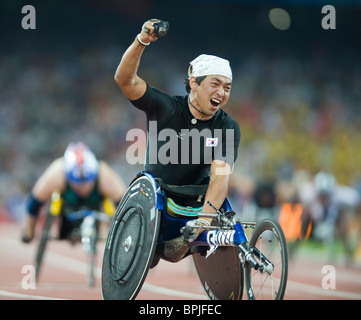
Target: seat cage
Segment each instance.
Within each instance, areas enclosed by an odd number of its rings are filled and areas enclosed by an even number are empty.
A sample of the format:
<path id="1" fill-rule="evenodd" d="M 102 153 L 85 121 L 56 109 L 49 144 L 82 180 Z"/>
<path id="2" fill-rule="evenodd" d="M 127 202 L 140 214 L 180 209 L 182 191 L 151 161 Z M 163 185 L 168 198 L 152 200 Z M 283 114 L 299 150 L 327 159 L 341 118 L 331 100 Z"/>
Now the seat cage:
<path id="1" fill-rule="evenodd" d="M 157 209 L 161 212 L 161 221 L 159 233 L 158 242 L 168 241 L 181 235 L 180 230 L 189 220 L 196 219 L 198 215 L 192 214 L 187 214 L 183 215 L 179 214 L 175 215 L 168 212 L 167 207 L 167 194 L 171 193 L 186 197 L 190 197 L 205 196 L 208 186 L 209 185 L 191 185 L 185 186 L 167 185 L 160 179 L 155 177 L 149 172 L 141 171 L 136 177 L 133 181 L 134 181 L 143 175 L 147 176 L 152 182 L 156 194 L 155 205 Z M 228 198 L 226 198 L 222 206 L 223 210 L 227 211 L 232 209 Z"/>

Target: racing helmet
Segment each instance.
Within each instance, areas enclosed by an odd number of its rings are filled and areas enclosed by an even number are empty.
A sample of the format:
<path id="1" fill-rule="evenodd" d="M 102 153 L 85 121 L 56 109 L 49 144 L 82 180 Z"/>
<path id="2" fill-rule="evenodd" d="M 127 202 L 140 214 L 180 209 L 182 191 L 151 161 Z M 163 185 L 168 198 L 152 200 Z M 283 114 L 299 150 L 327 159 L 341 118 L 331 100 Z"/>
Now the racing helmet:
<path id="1" fill-rule="evenodd" d="M 82 142 L 76 142 L 78 143 L 71 142 L 67 147 L 64 153 L 64 168 L 66 177 L 69 182 L 77 184 L 95 181 L 98 176 L 98 169 L 99 165 L 97 160 L 94 154 L 87 145 Z"/>
<path id="2" fill-rule="evenodd" d="M 317 195 L 318 194 L 332 194 L 334 190 L 336 185 L 336 181 L 335 177 L 331 174 L 324 171 L 320 171 L 315 175 L 314 182 L 315 187 Z"/>

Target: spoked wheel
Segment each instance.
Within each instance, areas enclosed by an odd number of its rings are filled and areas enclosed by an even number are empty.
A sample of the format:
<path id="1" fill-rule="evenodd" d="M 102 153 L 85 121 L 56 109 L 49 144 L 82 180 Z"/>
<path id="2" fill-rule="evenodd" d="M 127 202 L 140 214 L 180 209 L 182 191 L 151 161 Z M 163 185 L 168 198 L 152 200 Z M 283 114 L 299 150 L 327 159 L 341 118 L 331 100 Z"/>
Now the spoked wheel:
<path id="1" fill-rule="evenodd" d="M 52 214 L 48 213 L 46 216 L 42 234 L 41 237 L 37 250 L 35 262 L 36 262 L 36 266 L 35 270 L 36 276 L 36 280 L 38 280 L 39 275 L 45 251 L 46 245 L 48 241 L 50 234 L 50 230 L 54 216 Z"/>
<path id="2" fill-rule="evenodd" d="M 257 299 L 266 300 L 279 300 L 283 299 L 286 287 L 288 270 L 287 246 L 283 232 L 278 222 L 270 219 L 266 219 L 261 221 L 256 225 L 250 241 L 250 248 L 253 252 L 253 255 L 261 267 L 257 271 L 246 262 L 245 269 L 245 282 L 248 299 L 253 300 Z"/>

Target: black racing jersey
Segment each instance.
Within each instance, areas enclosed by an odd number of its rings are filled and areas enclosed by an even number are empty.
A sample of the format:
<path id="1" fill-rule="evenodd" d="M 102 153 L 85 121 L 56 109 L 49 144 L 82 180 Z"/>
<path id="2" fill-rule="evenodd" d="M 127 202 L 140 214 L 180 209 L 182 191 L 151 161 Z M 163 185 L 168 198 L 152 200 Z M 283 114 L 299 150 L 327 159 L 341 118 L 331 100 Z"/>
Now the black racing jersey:
<path id="1" fill-rule="evenodd" d="M 146 92 L 140 99 L 130 101 L 134 106 L 146 113 L 147 119 L 147 150 L 144 170 L 151 173 L 156 177 L 162 178 L 165 183 L 178 185 L 203 184 L 209 175 L 212 160 L 222 160 L 233 166 L 237 157 L 240 138 L 240 127 L 224 110 L 218 110 L 210 120 L 205 121 L 195 120 L 189 109 L 187 100 L 188 96 L 171 96 L 153 87 L 147 86 Z"/>

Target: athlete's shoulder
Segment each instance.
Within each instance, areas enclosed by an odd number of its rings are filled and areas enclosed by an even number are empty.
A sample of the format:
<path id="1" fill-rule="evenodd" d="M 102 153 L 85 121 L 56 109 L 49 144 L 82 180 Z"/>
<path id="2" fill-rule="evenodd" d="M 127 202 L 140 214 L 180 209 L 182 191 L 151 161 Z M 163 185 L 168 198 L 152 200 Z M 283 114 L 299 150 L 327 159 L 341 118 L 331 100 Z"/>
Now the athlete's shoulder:
<path id="1" fill-rule="evenodd" d="M 172 98 L 175 102 L 180 103 L 185 103 L 183 102 L 187 101 L 187 96 L 175 95 L 173 96 L 172 97 Z"/>
<path id="2" fill-rule="evenodd" d="M 158 99 L 162 100 L 163 98 L 166 101 L 175 105 L 184 105 L 184 102 L 187 101 L 187 96 L 177 95 L 171 95 L 165 92 L 161 89 L 153 87 L 150 87 L 150 90 L 152 90 L 154 95 L 158 96 Z"/>
<path id="3" fill-rule="evenodd" d="M 167 93 L 161 89 L 158 88 L 147 84 L 147 88 L 143 96 L 136 100 L 130 100 L 131 103 L 136 107 L 140 109 L 158 108 L 162 105 L 167 105 L 167 107 L 178 104 L 181 100 L 181 97 L 176 96 L 172 96 Z"/>
<path id="4" fill-rule="evenodd" d="M 218 115 L 217 119 L 226 125 L 227 129 L 228 127 L 240 130 L 240 128 L 238 122 L 232 118 L 229 114 L 224 111 L 225 110 L 220 109 L 217 113 L 218 113 Z"/>
<path id="5" fill-rule="evenodd" d="M 145 93 L 145 94 L 152 95 L 165 96 L 175 101 L 176 102 L 182 102 L 188 99 L 186 95 L 173 95 L 169 94 L 162 89 L 161 89 L 157 87 L 151 86 L 148 83 L 147 85 L 147 89 Z"/>
<path id="6" fill-rule="evenodd" d="M 64 174 L 64 159 L 63 157 L 59 157 L 52 161 L 48 167 L 43 174 L 43 175 L 50 176 L 57 176 L 57 177 L 63 174 Z"/>

